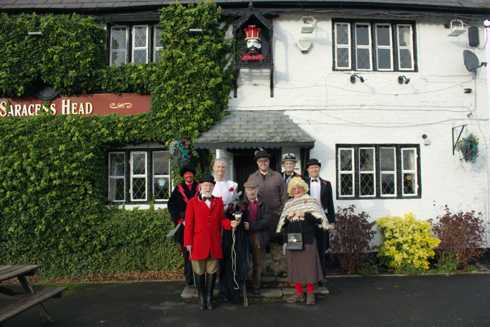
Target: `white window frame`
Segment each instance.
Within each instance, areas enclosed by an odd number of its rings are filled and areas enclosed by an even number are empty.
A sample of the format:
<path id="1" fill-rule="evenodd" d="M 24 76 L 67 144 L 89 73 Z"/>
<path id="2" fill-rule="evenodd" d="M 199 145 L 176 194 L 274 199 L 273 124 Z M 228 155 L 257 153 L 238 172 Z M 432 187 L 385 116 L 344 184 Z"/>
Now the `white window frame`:
<path id="1" fill-rule="evenodd" d="M 376 188 L 377 184 L 376 177 L 376 147 L 359 147 L 358 150 L 358 159 L 359 157 L 358 164 L 358 179 L 359 197 L 362 198 L 375 198 L 376 196 Z M 373 154 L 373 165 L 372 170 L 365 170 L 361 171 L 361 162 L 360 158 L 361 150 L 372 150 Z M 369 174 L 373 175 L 373 194 L 365 195 L 361 195 L 361 175 L 364 174 L 366 175 Z"/>
<path id="2" fill-rule="evenodd" d="M 108 155 L 108 199 L 110 202 L 119 203 L 125 203 L 126 201 L 126 156 L 125 152 L 121 151 L 110 151 Z M 124 173 L 122 176 L 118 175 L 112 175 L 111 172 L 112 154 L 122 154 L 124 158 Z M 117 179 L 122 179 L 124 183 L 124 199 L 122 200 L 115 200 L 111 199 L 111 180 L 119 180 Z"/>
<path id="3" fill-rule="evenodd" d="M 148 201 L 148 151 L 131 151 L 130 154 L 130 191 L 129 189 L 130 194 L 130 198 L 132 202 L 144 202 Z M 133 179 L 135 179 L 136 178 L 144 178 L 145 180 L 145 198 L 143 199 L 135 199 L 133 196 Z M 134 174 L 133 167 L 134 169 L 134 156 L 137 154 L 144 154 L 145 160 L 145 174 Z"/>
<path id="4" fill-rule="evenodd" d="M 373 52 L 372 41 L 372 36 L 371 23 L 355 23 L 354 26 L 355 50 L 356 66 L 356 70 L 359 71 L 372 71 L 373 69 L 372 50 Z M 368 32 L 369 44 L 367 45 L 358 45 L 357 42 L 357 26 L 367 26 L 368 28 Z M 369 52 L 369 61 L 370 67 L 369 69 L 361 68 L 358 67 L 358 49 L 367 49 Z"/>
<path id="5" fill-rule="evenodd" d="M 418 159 L 417 148 L 411 147 L 401 147 L 400 149 L 401 171 L 400 170 L 401 175 L 402 187 L 401 186 L 402 196 L 417 196 L 419 192 L 418 191 L 419 187 L 418 174 Z M 404 186 L 404 174 L 406 173 L 415 175 L 414 176 L 414 181 L 415 185 L 414 189 L 415 193 L 405 193 Z M 409 169 L 405 169 L 404 164 L 404 152 L 407 151 L 412 151 L 414 154 L 414 169 L 410 170 Z"/>
<path id="6" fill-rule="evenodd" d="M 171 168 L 171 160 L 169 156 L 168 165 L 168 170 L 169 174 L 162 175 L 153 173 L 155 172 L 155 162 L 154 158 L 156 153 L 169 153 L 169 151 L 159 150 L 161 151 L 152 151 L 152 196 L 156 203 L 157 202 L 161 202 L 168 201 L 170 196 L 171 188 L 170 170 Z M 157 178 L 168 178 L 169 184 L 169 193 L 166 198 L 161 199 L 157 199 L 155 195 L 155 179 L 159 179 Z"/>
<path id="7" fill-rule="evenodd" d="M 116 26 L 111 26 L 110 33 L 110 66 L 114 66 L 113 59 L 113 51 L 123 52 L 125 53 L 124 58 L 125 59 L 123 64 L 121 65 L 124 65 L 128 63 L 128 56 L 129 36 L 129 30 L 128 26 L 120 25 L 114 25 Z M 112 42 L 113 30 L 115 29 L 124 29 L 125 31 L 125 45 L 124 49 L 117 49 L 115 51 L 112 47 Z"/>
<path id="8" fill-rule="evenodd" d="M 160 29 L 159 25 L 154 25 L 153 28 L 153 61 L 156 62 L 156 55 L 159 51 L 163 49 L 163 45 L 161 46 L 156 46 L 159 44 L 159 40 L 157 40 L 157 29 Z"/>
<path id="9" fill-rule="evenodd" d="M 333 25 L 335 26 L 334 34 L 335 56 L 335 69 L 344 70 L 350 70 L 352 67 L 352 50 L 351 29 L 351 25 L 350 23 L 342 22 L 337 22 Z M 338 44 L 337 39 L 337 28 L 340 24 L 341 25 L 347 26 L 348 34 L 348 44 Z M 338 65 L 338 49 L 347 49 L 348 51 L 348 66 L 343 67 Z"/>
<path id="10" fill-rule="evenodd" d="M 381 150 L 385 149 L 389 149 L 393 151 L 393 155 L 394 165 L 393 170 L 382 170 L 381 166 L 380 164 L 379 177 L 380 193 L 380 197 L 390 198 L 393 197 L 393 198 L 397 197 L 397 186 L 398 188 L 397 181 L 398 177 L 397 168 L 397 148 L 393 146 L 380 146 L 378 155 L 380 161 L 384 159 L 382 158 L 381 157 Z M 383 193 L 382 180 L 383 175 L 393 175 L 394 179 L 394 194 L 387 194 Z"/>
<path id="11" fill-rule="evenodd" d="M 393 48 L 392 29 L 392 25 L 388 23 L 376 23 L 375 26 L 375 48 L 376 54 L 375 52 L 376 62 L 376 70 L 379 71 L 393 71 L 394 67 Z M 389 36 L 390 44 L 389 46 L 385 45 L 379 45 L 378 42 L 378 35 L 377 30 L 379 26 L 386 27 L 390 28 L 389 29 Z M 379 68 L 379 56 L 378 49 L 383 49 L 390 50 L 390 68 Z"/>
<path id="12" fill-rule="evenodd" d="M 150 38 L 149 31 L 149 26 L 147 25 L 133 25 L 132 28 L 132 47 L 131 54 L 132 54 L 131 58 L 131 62 L 134 63 L 134 54 L 136 50 L 146 50 L 146 58 L 145 63 L 146 65 L 149 61 L 149 47 L 150 41 L 149 36 Z M 135 44 L 136 39 L 135 37 L 136 29 L 143 27 L 146 29 L 146 46 L 144 47 L 136 47 Z"/>
<path id="13" fill-rule="evenodd" d="M 398 70 L 401 71 L 413 71 L 415 68 L 414 51 L 414 47 L 413 36 L 414 38 L 413 26 L 410 24 L 396 24 L 396 30 L 397 44 Z M 402 68 L 401 65 L 401 50 L 403 49 L 408 49 L 410 52 L 411 56 L 411 60 L 412 66 L 409 68 Z M 409 46 L 400 46 L 400 27 L 407 27 L 410 29 Z"/>
<path id="14" fill-rule="evenodd" d="M 337 152 L 339 166 L 338 173 L 338 181 L 339 179 L 338 188 L 338 192 L 339 198 L 346 198 L 354 197 L 356 193 L 355 190 L 355 157 L 354 148 L 342 147 L 343 148 L 338 148 L 338 154 Z M 342 194 L 342 189 L 341 176 L 344 175 L 351 175 L 352 177 L 352 194 Z M 351 152 L 351 170 L 341 170 L 342 165 L 341 158 L 341 153 L 342 151 L 346 151 Z"/>

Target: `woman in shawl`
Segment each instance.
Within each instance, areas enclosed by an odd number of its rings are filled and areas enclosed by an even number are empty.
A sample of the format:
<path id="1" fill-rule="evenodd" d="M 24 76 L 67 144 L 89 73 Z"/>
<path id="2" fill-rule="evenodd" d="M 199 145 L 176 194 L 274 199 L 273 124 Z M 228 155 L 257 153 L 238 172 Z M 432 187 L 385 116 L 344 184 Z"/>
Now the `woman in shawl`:
<path id="1" fill-rule="evenodd" d="M 318 282 L 322 279 L 322 271 L 315 238 L 315 230 L 317 226 L 325 230 L 331 228 L 326 217 L 324 212 L 316 199 L 307 194 L 308 190 L 308 185 L 300 177 L 293 177 L 288 185 L 288 193 L 292 198 L 286 203 L 281 215 L 276 231 L 278 233 L 283 232 L 285 241 L 284 248 L 287 256 L 288 266 L 288 281 L 295 285 L 295 293 L 292 297 L 288 298 L 288 303 L 304 303 L 304 295 L 303 286 L 306 286 L 306 304 L 311 305 L 316 303 L 314 293 L 314 284 Z"/>

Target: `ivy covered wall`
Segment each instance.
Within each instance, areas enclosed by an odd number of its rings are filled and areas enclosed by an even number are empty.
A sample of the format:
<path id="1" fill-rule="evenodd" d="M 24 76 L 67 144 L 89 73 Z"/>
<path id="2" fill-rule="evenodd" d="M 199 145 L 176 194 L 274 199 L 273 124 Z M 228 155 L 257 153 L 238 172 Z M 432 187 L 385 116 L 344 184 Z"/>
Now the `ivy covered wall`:
<path id="1" fill-rule="evenodd" d="M 49 86 L 66 95 L 105 92 L 134 92 L 152 95 L 152 109 L 150 113 L 127 117 L 114 116 L 100 117 L 52 116 L 46 115 L 30 118 L 5 118 L 0 120 L 0 263 L 41 263 L 44 275 L 57 276 L 152 270 L 172 270 L 179 269 L 178 250 L 165 236 L 171 226 L 165 210 L 145 210 L 125 211 L 107 207 L 106 182 L 106 150 L 116 146 L 149 142 L 158 142 L 167 146 L 174 139 L 186 138 L 193 139 L 221 118 L 226 107 L 231 85 L 231 73 L 227 70 L 226 59 L 230 49 L 225 39 L 220 8 L 211 3 L 201 3 L 193 6 L 172 5 L 162 8 L 161 15 L 162 40 L 164 45 L 159 63 L 144 65 L 127 65 L 120 67 L 107 67 L 105 61 L 107 32 L 92 18 L 75 15 L 0 15 L 0 97 L 26 96 L 40 87 Z M 203 34 L 189 34 L 189 28 L 202 28 Z M 29 31 L 42 31 L 42 36 L 27 35 Z"/>

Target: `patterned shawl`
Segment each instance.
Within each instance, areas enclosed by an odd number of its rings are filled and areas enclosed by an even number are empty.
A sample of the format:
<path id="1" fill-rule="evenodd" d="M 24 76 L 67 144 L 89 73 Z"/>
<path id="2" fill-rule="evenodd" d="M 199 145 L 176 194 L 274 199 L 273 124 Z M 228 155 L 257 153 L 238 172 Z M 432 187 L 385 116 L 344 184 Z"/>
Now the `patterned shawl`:
<path id="1" fill-rule="evenodd" d="M 316 218 L 322 220 L 317 226 L 325 230 L 329 229 L 331 227 L 323 210 L 322 209 L 320 204 L 317 199 L 314 198 L 307 194 L 306 194 L 298 198 L 293 198 L 289 200 L 285 205 L 279 220 L 276 230 L 277 233 L 280 233 L 289 215 L 298 212 L 310 213 Z"/>

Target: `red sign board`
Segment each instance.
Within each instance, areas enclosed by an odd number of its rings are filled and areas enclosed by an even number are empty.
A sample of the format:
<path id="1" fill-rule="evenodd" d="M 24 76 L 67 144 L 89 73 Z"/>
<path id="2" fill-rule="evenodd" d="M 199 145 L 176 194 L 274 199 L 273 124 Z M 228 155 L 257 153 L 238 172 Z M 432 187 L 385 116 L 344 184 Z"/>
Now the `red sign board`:
<path id="1" fill-rule="evenodd" d="M 91 116 L 100 116 L 113 114 L 122 115 L 134 115 L 142 113 L 149 112 L 151 107 L 151 97 L 147 95 L 143 95 L 131 93 L 118 94 L 102 93 L 73 97 L 59 97 L 51 101 L 47 102 L 34 98 L 6 98 L 0 99 L 0 118 L 9 117 L 29 117 L 36 116 L 45 112 L 52 115 L 68 115 Z"/>

